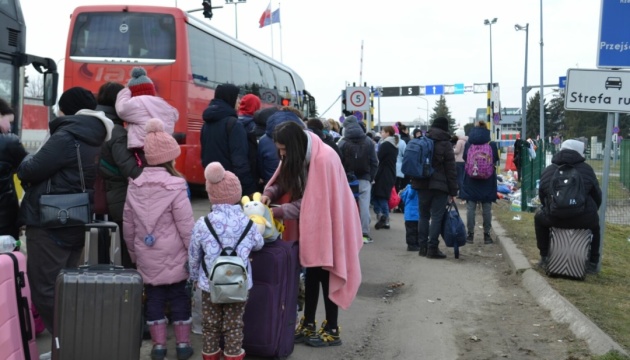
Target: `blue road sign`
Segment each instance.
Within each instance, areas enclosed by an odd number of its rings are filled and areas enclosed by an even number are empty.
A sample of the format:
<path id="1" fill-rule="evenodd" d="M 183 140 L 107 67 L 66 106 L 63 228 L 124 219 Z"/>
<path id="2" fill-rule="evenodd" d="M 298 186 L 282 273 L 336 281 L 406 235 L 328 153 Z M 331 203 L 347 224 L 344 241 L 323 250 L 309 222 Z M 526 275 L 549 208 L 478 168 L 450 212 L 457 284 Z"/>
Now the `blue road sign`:
<path id="1" fill-rule="evenodd" d="M 598 48 L 597 65 L 598 68 L 630 68 L 630 32 L 621 30 L 627 28 L 630 17 L 630 2 L 617 0 L 602 0 Z"/>
<path id="2" fill-rule="evenodd" d="M 567 78 L 566 76 L 563 76 L 559 77 L 559 88 L 563 89 L 566 88 L 566 82 Z"/>
<path id="3" fill-rule="evenodd" d="M 357 119 L 358 121 L 362 121 L 363 119 L 363 113 L 359 111 L 355 111 L 353 114 Z"/>
<path id="4" fill-rule="evenodd" d="M 454 94 L 464 94 L 465 90 L 465 87 L 463 83 L 458 83 L 460 84 L 454 84 Z"/>
<path id="5" fill-rule="evenodd" d="M 426 85 L 425 88 L 425 94 L 428 95 L 440 95 L 444 94 L 444 85 Z"/>

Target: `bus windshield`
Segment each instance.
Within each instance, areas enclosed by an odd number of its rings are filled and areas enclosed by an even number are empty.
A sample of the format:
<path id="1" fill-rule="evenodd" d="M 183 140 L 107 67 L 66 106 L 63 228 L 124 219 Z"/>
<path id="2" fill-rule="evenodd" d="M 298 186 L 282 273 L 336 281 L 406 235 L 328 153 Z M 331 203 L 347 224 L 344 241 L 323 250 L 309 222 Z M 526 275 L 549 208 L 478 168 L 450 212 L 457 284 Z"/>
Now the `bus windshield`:
<path id="1" fill-rule="evenodd" d="M 132 58 L 147 59 L 174 60 L 176 47 L 175 38 L 175 20 L 173 16 L 168 14 L 117 12 L 101 12 L 97 13 L 80 13 L 75 21 L 70 48 L 70 57 Z"/>

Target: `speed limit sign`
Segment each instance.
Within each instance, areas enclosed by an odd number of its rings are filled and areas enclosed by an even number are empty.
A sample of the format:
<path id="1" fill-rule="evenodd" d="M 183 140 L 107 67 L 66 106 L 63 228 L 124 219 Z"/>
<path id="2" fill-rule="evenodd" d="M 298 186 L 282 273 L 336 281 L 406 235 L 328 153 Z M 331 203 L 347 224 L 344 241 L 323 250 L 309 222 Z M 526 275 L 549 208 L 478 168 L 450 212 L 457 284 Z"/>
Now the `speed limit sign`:
<path id="1" fill-rule="evenodd" d="M 369 96 L 369 87 L 346 87 L 346 110 L 351 111 L 366 111 L 370 109 Z"/>

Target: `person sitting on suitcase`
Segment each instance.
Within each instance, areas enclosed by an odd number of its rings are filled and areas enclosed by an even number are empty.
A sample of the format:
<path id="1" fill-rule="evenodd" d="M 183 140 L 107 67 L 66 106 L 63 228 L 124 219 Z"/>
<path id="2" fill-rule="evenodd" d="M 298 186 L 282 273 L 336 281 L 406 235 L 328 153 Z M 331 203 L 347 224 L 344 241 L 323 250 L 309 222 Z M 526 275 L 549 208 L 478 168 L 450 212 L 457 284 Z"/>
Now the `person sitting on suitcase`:
<path id="1" fill-rule="evenodd" d="M 211 287 L 215 285 L 210 282 L 206 270 L 211 270 L 215 260 L 222 254 L 222 249 L 233 248 L 247 268 L 247 289 L 253 286 L 249 256 L 251 251 L 261 250 L 265 241 L 255 226 L 247 226 L 250 221 L 239 204 L 242 190 L 238 177 L 230 171 L 226 171 L 219 162 L 212 162 L 205 167 L 206 189 L 213 210 L 207 216 L 199 219 L 194 226 L 189 253 L 190 280 L 202 290 L 202 327 L 203 343 L 202 354 L 203 360 L 219 360 L 221 356 L 220 339 L 224 339 L 224 348 L 223 359 L 228 360 L 243 360 L 246 352 L 242 349 L 243 337 L 243 318 L 246 302 L 212 303 Z M 206 225 L 206 218 L 210 226 Z"/>
<path id="2" fill-rule="evenodd" d="M 155 360 L 164 359 L 166 355 L 167 321 L 164 310 L 169 302 L 177 346 L 176 350 L 178 359 L 188 359 L 194 354 L 190 344 L 191 320 L 191 303 L 186 286 L 188 278 L 188 270 L 185 265 L 194 221 L 192 206 L 188 197 L 188 189 L 186 181 L 174 168 L 174 161 L 180 154 L 180 148 L 175 139 L 163 130 L 162 121 L 151 118 L 147 123 L 144 149 L 147 165 L 139 177 L 130 180 L 123 215 L 123 231 L 131 260 L 135 263 L 144 281 L 146 294 L 146 309 L 145 313 L 153 344 L 151 359 Z"/>
<path id="3" fill-rule="evenodd" d="M 542 206 L 535 215 L 534 221 L 537 243 L 541 259 L 537 266 L 545 268 L 549 260 L 550 228 L 554 227 L 568 229 L 590 229 L 593 236 L 591 244 L 590 258 L 587 267 L 587 273 L 595 273 L 599 261 L 600 229 L 598 210 L 602 200 L 602 193 L 596 176 L 592 167 L 584 161 L 584 142 L 577 140 L 567 140 L 562 143 L 560 151 L 553 156 L 551 165 L 547 166 L 542 172 L 539 187 L 539 196 Z M 575 172 L 576 177 L 572 176 L 566 180 L 572 184 L 568 187 L 558 188 L 559 191 L 553 191 L 555 180 L 562 174 L 558 171 L 561 167 L 567 176 Z M 575 199 L 567 202 L 580 208 L 574 211 L 569 207 L 564 209 L 556 204 L 563 201 L 558 195 Z M 565 194 L 562 189 L 570 190 L 581 189 L 581 194 Z"/>
<path id="4" fill-rule="evenodd" d="M 316 347 L 341 345 L 340 330 L 338 323 L 338 308 L 347 309 L 355 298 L 361 281 L 361 272 L 359 258 L 359 252 L 363 244 L 361 224 L 354 197 L 347 181 L 346 173 L 340 160 L 333 149 L 328 146 L 315 134 L 304 130 L 294 122 L 286 122 L 277 126 L 273 134 L 273 139 L 281 160 L 280 164 L 263 193 L 261 201 L 267 205 L 288 193 L 292 201 L 273 208 L 274 218 L 285 219 L 299 219 L 300 264 L 306 268 L 305 283 L 305 305 L 304 316 L 295 332 L 294 342 L 304 342 L 308 345 Z M 315 318 L 319 294 L 320 282 L 322 285 L 327 319 L 322 323 L 321 330 L 317 332 Z"/>

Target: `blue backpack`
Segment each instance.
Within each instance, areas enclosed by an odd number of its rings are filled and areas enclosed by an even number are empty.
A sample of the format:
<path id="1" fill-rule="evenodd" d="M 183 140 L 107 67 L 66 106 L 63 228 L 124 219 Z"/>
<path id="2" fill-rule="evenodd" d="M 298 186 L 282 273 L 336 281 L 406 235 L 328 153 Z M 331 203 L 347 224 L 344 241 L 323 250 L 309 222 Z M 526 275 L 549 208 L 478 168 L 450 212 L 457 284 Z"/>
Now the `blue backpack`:
<path id="1" fill-rule="evenodd" d="M 432 166 L 432 161 L 434 149 L 434 141 L 426 136 L 421 136 L 423 137 L 412 139 L 407 145 L 403 157 L 401 171 L 407 176 L 417 179 L 429 179 L 434 172 L 434 168 Z"/>

